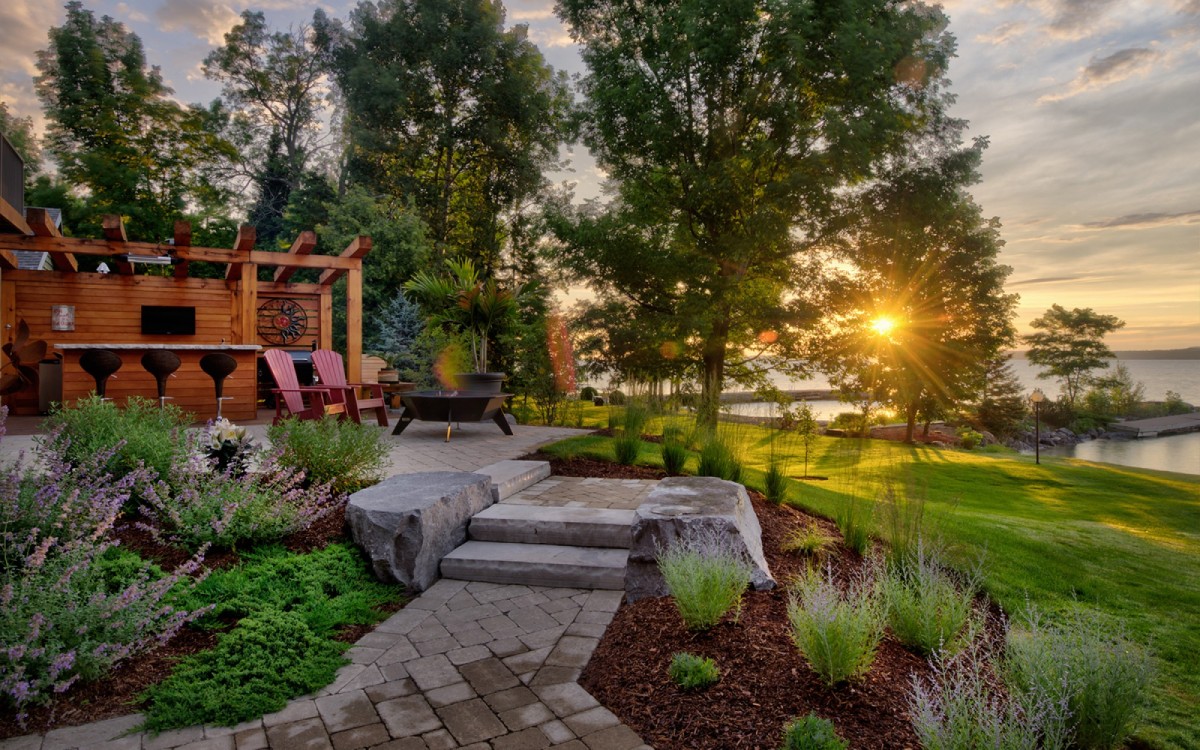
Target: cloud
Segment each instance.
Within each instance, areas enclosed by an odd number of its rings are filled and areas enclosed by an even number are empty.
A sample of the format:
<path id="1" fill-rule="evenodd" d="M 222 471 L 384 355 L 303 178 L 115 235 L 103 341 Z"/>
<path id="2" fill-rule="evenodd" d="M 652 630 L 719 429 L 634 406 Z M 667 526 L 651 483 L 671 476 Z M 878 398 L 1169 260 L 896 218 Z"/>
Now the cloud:
<path id="1" fill-rule="evenodd" d="M 1114 0 L 1051 0 L 1040 4 L 1044 13 L 1050 17 L 1050 22 L 1046 28 L 1052 36 L 1065 39 L 1079 39 L 1091 36 L 1110 7 L 1114 5 Z"/>
<path id="2" fill-rule="evenodd" d="M 1097 277 L 1091 275 L 1081 274 L 1077 275 L 1052 276 L 1013 281 L 1006 282 L 1008 287 L 1019 287 L 1062 282 L 1075 282 Z"/>
<path id="3" fill-rule="evenodd" d="M 565 27 L 560 24 L 556 24 L 550 27 L 537 27 L 531 26 L 528 33 L 529 39 L 541 48 L 565 48 L 574 45 L 574 41 Z"/>
<path id="4" fill-rule="evenodd" d="M 974 39 L 981 43 L 995 45 L 1000 45 L 1008 43 L 1025 33 L 1028 29 L 1028 25 L 1022 21 L 1012 21 L 997 26 L 988 33 L 977 34 Z"/>
<path id="5" fill-rule="evenodd" d="M 1110 219 L 1082 224 L 1082 228 L 1093 229 L 1105 229 L 1109 228 L 1130 229 L 1139 229 L 1173 225 L 1190 224 L 1200 223 L 1200 210 L 1175 213 L 1141 213 L 1125 215 Z"/>
<path id="6" fill-rule="evenodd" d="M 213 45 L 224 44 L 224 34 L 240 21 L 240 16 L 230 7 L 216 0 L 168 0 L 154 12 L 163 31 L 171 32 L 180 31 L 189 31 Z"/>
<path id="7" fill-rule="evenodd" d="M 552 8 L 542 8 L 538 9 L 516 10 L 508 13 L 508 20 L 518 23 L 526 22 L 545 21 L 555 19 L 555 15 Z"/>
<path id="8" fill-rule="evenodd" d="M 125 2 L 121 2 L 116 5 L 116 11 L 122 16 L 132 22 L 144 22 L 149 20 L 148 16 L 139 10 L 132 8 Z"/>
<path id="9" fill-rule="evenodd" d="M 15 74 L 36 75 L 35 52 L 46 47 L 48 43 L 47 31 L 61 19 L 58 3 L 49 3 L 36 0 L 8 0 L 0 4 L 0 49 L 5 50 L 0 62 L 0 75 L 15 80 Z"/>
<path id="10" fill-rule="evenodd" d="M 1069 98 L 1085 92 L 1102 89 L 1136 76 L 1143 77 L 1153 69 L 1156 63 L 1164 58 L 1162 53 L 1148 47 L 1124 48 L 1104 57 L 1093 57 L 1072 82 L 1061 92 L 1044 95 L 1037 100 L 1038 103 L 1053 102 Z"/>

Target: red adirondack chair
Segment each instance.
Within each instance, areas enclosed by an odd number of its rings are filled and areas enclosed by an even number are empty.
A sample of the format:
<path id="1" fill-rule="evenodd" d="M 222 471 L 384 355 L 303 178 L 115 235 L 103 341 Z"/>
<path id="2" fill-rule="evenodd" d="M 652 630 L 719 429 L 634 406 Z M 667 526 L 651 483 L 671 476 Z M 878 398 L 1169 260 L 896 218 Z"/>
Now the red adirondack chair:
<path id="1" fill-rule="evenodd" d="M 387 411 L 382 386 L 377 383 L 347 383 L 343 359 L 339 353 L 328 350 L 317 350 L 312 353 L 314 367 L 323 386 L 330 388 L 331 395 L 335 403 L 344 404 L 347 414 L 357 423 L 361 423 L 361 412 L 374 410 L 378 424 L 386 427 L 388 423 Z"/>
<path id="2" fill-rule="evenodd" d="M 275 396 L 276 415 L 273 423 L 277 424 L 289 415 L 302 419 L 319 419 L 331 414 L 346 415 L 346 406 L 337 389 L 324 386 L 300 386 L 291 356 L 284 350 L 270 349 L 264 352 L 264 358 L 278 387 L 270 390 Z M 281 410 L 285 405 L 287 410 L 286 416 Z M 333 395 L 335 391 L 339 394 L 336 399 Z"/>

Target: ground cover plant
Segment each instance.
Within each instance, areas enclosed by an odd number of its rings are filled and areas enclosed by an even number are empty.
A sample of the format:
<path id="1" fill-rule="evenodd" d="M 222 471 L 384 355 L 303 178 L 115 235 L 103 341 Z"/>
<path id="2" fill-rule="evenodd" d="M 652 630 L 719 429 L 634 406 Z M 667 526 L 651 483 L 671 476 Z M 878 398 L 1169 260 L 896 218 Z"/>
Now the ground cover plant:
<path id="1" fill-rule="evenodd" d="M 720 678 L 720 673 L 716 664 L 711 658 L 698 656 L 687 652 L 677 652 L 672 657 L 669 672 L 670 679 L 677 684 L 681 690 L 693 690 L 706 688 L 716 683 Z"/>
<path id="2" fill-rule="evenodd" d="M 275 710 L 287 699 L 323 687 L 345 660 L 340 654 L 355 634 L 402 603 L 403 589 L 375 583 L 357 549 L 336 543 L 342 533 L 345 495 L 335 496 L 327 486 L 306 481 L 303 470 L 279 464 L 283 446 L 264 451 L 254 447 L 234 425 L 176 432 L 160 424 L 146 431 L 179 441 L 165 474 L 138 467 L 122 473 L 124 442 L 104 443 L 118 431 L 105 418 L 122 423 L 126 416 L 104 404 L 88 402 L 81 417 L 67 409 L 54 416 L 52 433 L 40 442 L 30 468 L 9 466 L 0 471 L 0 700 L 0 738 L 128 713 L 133 702 L 145 701 L 147 728 L 158 729 Z M 361 477 L 362 451 L 335 451 L 321 458 L 330 472 L 341 473 L 340 460 L 350 460 L 346 472 Z M 98 448 L 78 459 L 68 452 L 86 441 L 73 439 L 76 423 Z M 260 545 L 280 539 L 295 551 Z M 115 673 L 111 669 L 120 662 L 131 664 Z"/>
<path id="3" fill-rule="evenodd" d="M 987 570 L 979 587 L 1009 612 L 1023 611 L 1028 599 L 1054 623 L 1077 611 L 1083 616 L 1125 622 L 1131 642 L 1151 649 L 1156 672 L 1147 690 L 1148 703 L 1131 737 L 1152 747 L 1185 748 L 1200 746 L 1200 728 L 1194 719 L 1200 700 L 1200 631 L 1188 624 L 1200 621 L 1200 542 L 1195 535 L 1195 519 L 1200 512 L 1200 478 L 1044 456 L 1041 462 L 1009 452 L 967 452 L 878 440 L 857 441 L 823 436 L 812 445 L 812 472 L 831 477 L 827 483 L 795 483 L 790 502 L 832 519 L 849 496 L 873 509 L 881 486 L 915 481 L 926 491 L 924 515 L 933 521 L 946 547 L 946 563 L 959 570 L 970 570 L 980 549 L 987 549 Z M 747 485 L 759 487 L 768 461 L 766 428 L 747 427 L 744 434 Z M 611 459 L 610 440 L 601 436 L 583 436 L 541 449 L 550 455 L 563 450 L 581 458 Z M 657 455 L 644 462 L 657 465 Z"/>
<path id="4" fill-rule="evenodd" d="M 782 750 L 847 750 L 848 745 L 836 735 L 833 724 L 827 720 L 811 714 L 795 719 L 786 726 L 784 732 Z"/>

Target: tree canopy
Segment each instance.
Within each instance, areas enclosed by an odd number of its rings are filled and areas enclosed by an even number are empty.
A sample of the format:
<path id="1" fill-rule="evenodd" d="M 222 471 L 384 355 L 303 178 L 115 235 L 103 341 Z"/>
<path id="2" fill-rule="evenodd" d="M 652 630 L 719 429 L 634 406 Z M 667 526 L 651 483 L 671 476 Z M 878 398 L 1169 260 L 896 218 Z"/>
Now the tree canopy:
<path id="1" fill-rule="evenodd" d="M 1062 386 L 1062 397 L 1073 408 L 1091 379 L 1091 371 L 1108 367 L 1108 360 L 1115 356 L 1103 341 L 1104 336 L 1123 327 L 1125 323 L 1115 316 L 1098 313 L 1091 308 L 1076 308 L 1069 310 L 1055 303 L 1041 316 L 1029 323 L 1037 332 L 1024 337 L 1023 341 L 1029 345 L 1028 360 L 1046 369 L 1037 376 L 1044 379 L 1057 378 Z"/>
<path id="2" fill-rule="evenodd" d="M 557 10 L 579 43 L 589 72 L 582 80 L 582 138 L 615 184 L 619 199 L 601 220 L 570 218 L 560 233 L 563 263 L 605 293 L 614 293 L 651 310 L 666 304 L 687 323 L 689 353 L 701 365 L 701 420 L 713 424 L 728 360 L 757 343 L 782 357 L 810 316 L 795 294 L 807 283 L 797 256 L 807 235 L 827 216 L 838 190 L 869 175 L 882 156 L 903 146 L 905 134 L 921 122 L 927 81 L 941 73 L 952 48 L 940 11 L 918 5 L 872 0 L 778 2 L 774 0 L 694 0 L 684 3 L 648 5 L 630 0 L 561 0 Z M 600 220 L 627 226 L 623 233 L 596 233 Z"/>

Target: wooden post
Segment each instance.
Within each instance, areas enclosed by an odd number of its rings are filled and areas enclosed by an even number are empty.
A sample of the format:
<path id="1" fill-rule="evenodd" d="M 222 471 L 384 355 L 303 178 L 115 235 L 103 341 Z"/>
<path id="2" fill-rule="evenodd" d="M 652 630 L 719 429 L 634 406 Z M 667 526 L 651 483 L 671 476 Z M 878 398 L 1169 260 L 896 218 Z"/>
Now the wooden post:
<path id="1" fill-rule="evenodd" d="M 179 248 L 190 247 L 192 240 L 192 229 L 190 223 L 186 221 L 180 220 L 175 222 L 173 234 L 173 245 L 177 252 Z M 178 279 L 184 279 L 188 277 L 189 271 L 189 262 L 186 259 L 178 261 L 174 267 L 174 277 Z"/>
<path id="2" fill-rule="evenodd" d="M 361 382 L 363 346 L 362 337 L 363 312 L 362 307 L 362 272 L 360 267 L 347 271 L 347 313 L 346 317 L 347 335 L 347 374 L 349 382 Z"/>
<path id="3" fill-rule="evenodd" d="M 318 348 L 328 350 L 333 348 L 333 315 L 332 292 L 331 287 L 326 286 L 321 288 L 321 293 L 319 299 L 320 308 L 319 317 L 319 325 Z"/>

